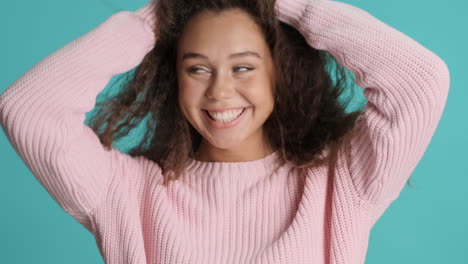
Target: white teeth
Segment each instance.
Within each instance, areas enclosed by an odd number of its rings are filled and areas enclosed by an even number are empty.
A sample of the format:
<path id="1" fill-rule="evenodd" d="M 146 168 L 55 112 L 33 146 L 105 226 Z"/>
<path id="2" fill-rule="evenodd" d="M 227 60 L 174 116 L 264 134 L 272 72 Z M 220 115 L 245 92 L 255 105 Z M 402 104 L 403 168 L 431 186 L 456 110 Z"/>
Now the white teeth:
<path id="1" fill-rule="evenodd" d="M 229 122 L 235 119 L 241 114 L 244 109 L 239 109 L 241 110 L 234 110 L 226 111 L 222 113 L 218 112 L 208 112 L 211 117 L 216 120 L 224 123 Z"/>

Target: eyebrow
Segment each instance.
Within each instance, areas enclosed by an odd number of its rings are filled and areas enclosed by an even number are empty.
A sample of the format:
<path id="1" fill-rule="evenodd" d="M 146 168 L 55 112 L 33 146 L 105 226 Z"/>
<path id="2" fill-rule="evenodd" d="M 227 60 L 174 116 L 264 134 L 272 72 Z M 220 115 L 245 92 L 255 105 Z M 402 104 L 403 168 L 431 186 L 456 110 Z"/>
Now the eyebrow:
<path id="1" fill-rule="evenodd" d="M 260 55 L 256 52 L 250 51 L 245 51 L 243 52 L 242 52 L 230 54 L 228 58 L 230 59 L 238 57 L 249 56 L 254 56 L 259 58 L 262 59 Z M 198 53 L 192 52 L 188 52 L 183 55 L 182 60 L 188 59 L 191 58 L 199 58 L 208 59 L 208 57 L 204 55 Z"/>

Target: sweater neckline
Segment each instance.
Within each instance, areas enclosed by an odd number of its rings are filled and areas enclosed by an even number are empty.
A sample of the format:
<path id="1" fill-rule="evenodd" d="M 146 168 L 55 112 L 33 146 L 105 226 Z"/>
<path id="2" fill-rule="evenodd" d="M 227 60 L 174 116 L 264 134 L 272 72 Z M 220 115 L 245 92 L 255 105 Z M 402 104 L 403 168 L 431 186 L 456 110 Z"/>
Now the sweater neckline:
<path id="1" fill-rule="evenodd" d="M 275 150 L 275 151 L 262 158 L 253 161 L 235 162 L 209 161 L 201 161 L 190 158 L 185 169 L 184 177 L 194 180 L 197 179 L 221 179 L 226 181 L 247 180 L 256 180 L 271 175 L 281 164 L 280 159 L 279 150 Z"/>

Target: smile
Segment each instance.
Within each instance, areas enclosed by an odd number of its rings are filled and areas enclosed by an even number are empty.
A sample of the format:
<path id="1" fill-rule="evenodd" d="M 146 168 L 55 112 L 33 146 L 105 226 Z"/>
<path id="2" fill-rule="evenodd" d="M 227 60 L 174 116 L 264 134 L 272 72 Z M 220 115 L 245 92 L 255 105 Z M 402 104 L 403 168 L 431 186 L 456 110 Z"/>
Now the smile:
<path id="1" fill-rule="evenodd" d="M 241 121 L 243 120 L 246 113 L 251 107 L 246 107 L 248 108 L 244 108 L 238 113 L 232 112 L 226 115 L 216 114 L 218 113 L 213 114 L 213 117 L 207 110 L 203 110 L 204 114 L 205 120 L 207 120 L 210 125 L 214 128 L 220 129 L 231 128 L 235 126 Z"/>

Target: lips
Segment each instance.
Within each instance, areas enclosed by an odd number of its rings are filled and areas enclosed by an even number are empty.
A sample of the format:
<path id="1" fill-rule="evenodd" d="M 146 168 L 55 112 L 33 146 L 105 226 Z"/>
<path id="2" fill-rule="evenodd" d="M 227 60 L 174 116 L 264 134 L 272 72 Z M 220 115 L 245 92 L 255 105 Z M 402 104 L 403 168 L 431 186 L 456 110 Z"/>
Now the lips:
<path id="1" fill-rule="evenodd" d="M 246 107 L 241 113 L 238 117 L 233 120 L 229 122 L 224 123 L 216 120 L 212 118 L 209 114 L 207 110 L 202 111 L 204 112 L 205 120 L 214 128 L 218 129 L 222 129 L 231 128 L 235 126 L 244 119 L 247 112 L 250 107 Z"/>
<path id="2" fill-rule="evenodd" d="M 205 111 L 209 116 L 210 118 L 219 122 L 220 122 L 222 121 L 218 120 L 212 116 L 213 115 L 208 112 L 210 111 Z M 238 119 L 237 118 L 241 115 L 242 115 L 242 114 L 245 110 L 247 108 L 242 108 L 241 107 L 242 111 L 238 113 L 236 118 L 232 120 Z M 231 111 L 233 110 L 229 110 L 227 111 Z"/>
<path id="3" fill-rule="evenodd" d="M 232 110 L 239 110 L 244 108 L 248 108 L 245 106 L 244 107 L 240 107 L 226 108 L 219 108 L 207 109 L 203 109 L 201 110 L 212 112 L 222 112 L 220 113 Z"/>

